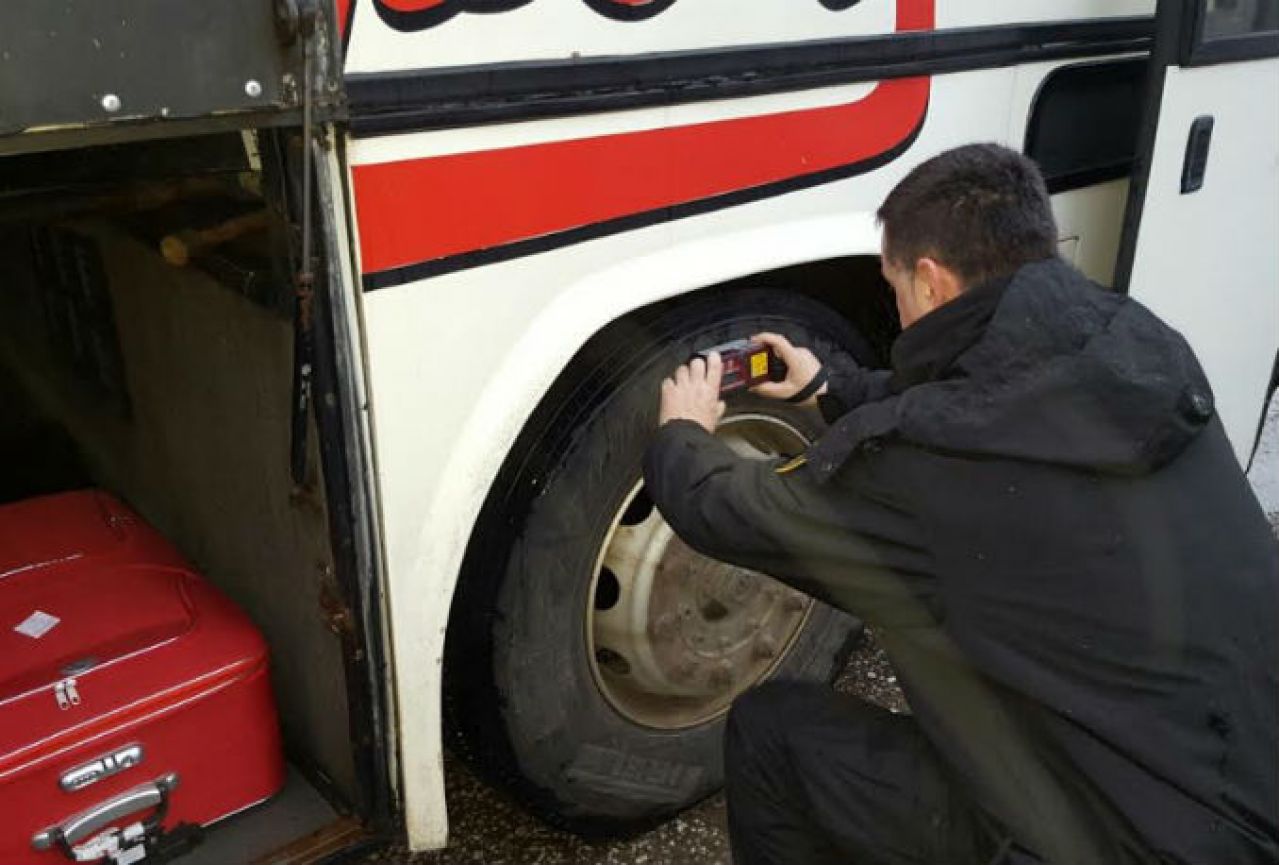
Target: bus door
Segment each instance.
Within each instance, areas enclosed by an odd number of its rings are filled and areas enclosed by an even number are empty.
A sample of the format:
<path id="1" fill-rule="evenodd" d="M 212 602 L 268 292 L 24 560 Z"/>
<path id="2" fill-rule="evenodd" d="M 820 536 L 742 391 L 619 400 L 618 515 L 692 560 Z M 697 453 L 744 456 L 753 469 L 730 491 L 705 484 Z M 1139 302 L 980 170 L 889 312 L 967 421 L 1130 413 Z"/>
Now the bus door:
<path id="1" fill-rule="evenodd" d="M 1211 380 L 1219 415 L 1242 464 L 1249 462 L 1275 375 L 1279 341 L 1279 0 L 1159 0 L 1147 99 L 1120 250 L 1116 285 L 1147 305 L 1190 341 Z"/>

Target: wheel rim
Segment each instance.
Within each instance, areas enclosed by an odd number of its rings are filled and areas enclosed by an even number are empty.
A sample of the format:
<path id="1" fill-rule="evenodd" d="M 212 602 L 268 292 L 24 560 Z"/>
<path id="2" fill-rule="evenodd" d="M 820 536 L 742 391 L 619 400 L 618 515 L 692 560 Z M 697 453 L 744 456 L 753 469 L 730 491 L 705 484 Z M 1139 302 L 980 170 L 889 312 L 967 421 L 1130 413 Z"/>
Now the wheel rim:
<path id="1" fill-rule="evenodd" d="M 777 667 L 802 629 L 813 607 L 812 599 L 762 574 L 702 556 L 681 541 L 652 505 L 641 481 L 634 487 L 614 516 L 596 561 L 586 612 L 586 633 L 592 670 L 598 687 L 616 711 L 635 723 L 664 730 L 703 724 L 726 710 L 735 696 L 767 676 Z M 801 451 L 808 442 L 793 426 L 770 416 L 747 414 L 725 419 L 716 435 L 736 453 L 751 459 L 767 459 Z"/>

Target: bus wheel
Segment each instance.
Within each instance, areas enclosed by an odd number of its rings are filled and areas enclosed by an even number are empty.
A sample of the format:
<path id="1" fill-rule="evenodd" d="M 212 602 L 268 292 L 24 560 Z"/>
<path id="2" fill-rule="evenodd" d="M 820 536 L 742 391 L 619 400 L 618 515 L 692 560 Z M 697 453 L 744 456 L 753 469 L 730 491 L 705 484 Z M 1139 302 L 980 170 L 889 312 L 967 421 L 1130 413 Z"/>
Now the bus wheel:
<path id="1" fill-rule="evenodd" d="M 638 832 L 715 792 L 722 784 L 721 739 L 725 715 L 734 696 L 771 677 L 829 681 L 839 672 L 860 626 L 854 619 L 758 573 L 703 557 L 680 541 L 653 506 L 641 481 L 642 456 L 655 428 L 659 382 L 697 349 L 771 329 L 827 358 L 838 355 L 872 363 L 871 349 L 843 318 L 823 305 L 791 294 L 760 289 L 721 293 L 645 311 L 607 327 L 579 353 L 526 427 L 491 491 L 471 541 L 451 612 L 446 658 L 445 712 L 451 745 L 488 779 L 506 788 L 548 822 L 589 836 Z M 743 394 L 732 396 L 718 436 L 747 459 L 772 459 L 798 453 L 825 428 L 817 412 Z"/>

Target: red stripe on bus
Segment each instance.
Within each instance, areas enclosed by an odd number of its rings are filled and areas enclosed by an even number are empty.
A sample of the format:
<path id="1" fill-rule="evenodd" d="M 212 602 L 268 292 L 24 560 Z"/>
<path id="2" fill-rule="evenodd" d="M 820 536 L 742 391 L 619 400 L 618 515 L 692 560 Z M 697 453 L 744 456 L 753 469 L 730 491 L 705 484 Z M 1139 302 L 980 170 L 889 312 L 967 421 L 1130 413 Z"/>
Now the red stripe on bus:
<path id="1" fill-rule="evenodd" d="M 897 32 L 912 31 L 927 31 L 935 28 L 935 12 L 936 0 L 898 0 L 896 12 L 896 23 L 895 28 Z"/>
<path id="2" fill-rule="evenodd" d="M 351 6 L 356 0 L 334 0 L 336 16 L 336 21 L 340 37 L 345 39 L 347 35 L 347 30 L 350 20 Z"/>
<path id="3" fill-rule="evenodd" d="M 919 126 L 928 105 L 929 78 L 919 77 L 880 82 L 869 96 L 850 104 L 646 131 L 353 167 L 353 185 L 361 242 L 362 270 L 370 273 L 467 252 L 795 178 L 871 159 L 901 144 Z"/>
<path id="4" fill-rule="evenodd" d="M 358 166 L 352 168 L 363 272 L 372 273 L 453 256 L 797 178 L 873 159 L 902 144 L 920 127 L 927 109 L 931 79 L 915 77 L 880 82 L 868 96 L 849 104 L 587 138 Z M 934 0 L 897 0 L 897 31 L 933 28 Z"/>
<path id="5" fill-rule="evenodd" d="M 396 11 L 407 12 L 413 12 L 436 7 L 441 5 L 447 0 L 379 0 L 382 4 Z"/>

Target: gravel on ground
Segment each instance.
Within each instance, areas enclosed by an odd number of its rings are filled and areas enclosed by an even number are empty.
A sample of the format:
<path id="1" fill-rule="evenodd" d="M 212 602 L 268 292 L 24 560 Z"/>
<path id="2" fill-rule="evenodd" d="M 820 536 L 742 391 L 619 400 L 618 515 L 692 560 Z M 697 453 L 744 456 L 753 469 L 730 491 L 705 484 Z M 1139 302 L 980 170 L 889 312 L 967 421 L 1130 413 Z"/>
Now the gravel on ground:
<path id="1" fill-rule="evenodd" d="M 369 863 L 411 863 L 415 865 L 675 865 L 730 865 L 723 796 L 715 796 L 656 829 L 632 839 L 608 842 L 590 842 L 546 826 L 522 810 L 520 806 L 483 783 L 458 761 L 449 757 L 446 761 L 446 786 L 450 817 L 450 847 L 443 851 L 413 855 L 400 848 L 385 849 L 364 860 Z M 851 655 L 835 687 L 887 708 L 902 711 L 907 707 L 885 654 L 875 646 L 871 634 Z"/>

